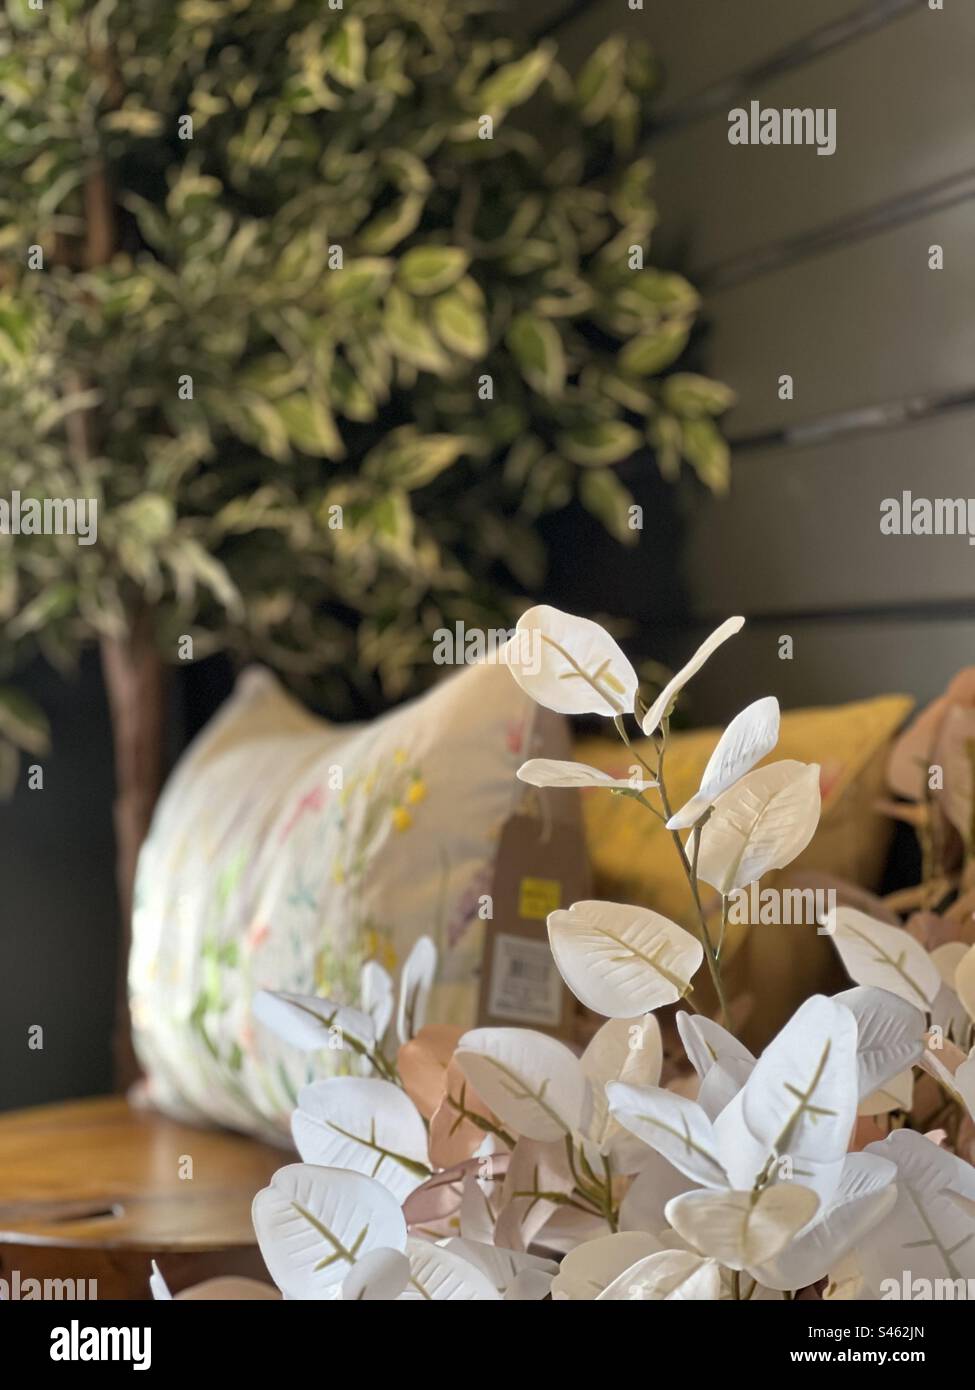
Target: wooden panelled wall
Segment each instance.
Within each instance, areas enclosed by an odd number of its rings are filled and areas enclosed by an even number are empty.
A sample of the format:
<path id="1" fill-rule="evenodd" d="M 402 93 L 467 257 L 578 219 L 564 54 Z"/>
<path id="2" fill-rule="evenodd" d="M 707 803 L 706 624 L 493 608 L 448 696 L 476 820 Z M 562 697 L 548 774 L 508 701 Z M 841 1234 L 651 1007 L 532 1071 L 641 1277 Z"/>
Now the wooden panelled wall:
<path id="1" fill-rule="evenodd" d="M 926 700 L 962 665 L 975 663 L 975 549 L 965 537 L 885 536 L 880 531 L 880 502 L 908 490 L 926 498 L 975 498 L 975 0 L 851 0 L 644 0 L 643 12 L 620 0 L 533 0 L 530 18 L 536 32 L 551 32 L 572 69 L 613 29 L 651 40 L 669 74 L 647 149 L 656 160 L 660 218 L 653 260 L 683 269 L 705 293 L 705 367 L 737 389 L 739 404 L 725 419 L 735 447 L 731 498 L 696 509 L 684 562 L 694 622 L 704 628 L 731 611 L 746 613 L 750 625 L 699 692 L 698 717 L 726 717 L 734 704 L 770 689 L 791 706 L 904 690 Z M 732 146 L 728 140 L 728 111 L 756 99 L 765 107 L 836 108 L 836 152 L 827 158 L 810 147 Z M 778 637 L 788 632 L 795 641 L 795 660 L 779 661 Z M 778 380 L 786 372 L 795 379 L 794 400 L 779 400 Z M 698 628 L 678 635 L 672 656 L 684 656 Z M 943 246 L 944 269 L 928 267 L 932 245 Z"/>

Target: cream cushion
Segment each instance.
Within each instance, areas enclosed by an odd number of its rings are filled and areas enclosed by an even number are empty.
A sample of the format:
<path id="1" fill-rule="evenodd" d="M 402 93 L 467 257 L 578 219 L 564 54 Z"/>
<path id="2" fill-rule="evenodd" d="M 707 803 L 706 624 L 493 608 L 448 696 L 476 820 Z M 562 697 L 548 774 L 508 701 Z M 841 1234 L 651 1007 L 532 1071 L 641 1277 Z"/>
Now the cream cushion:
<path id="1" fill-rule="evenodd" d="M 484 923 L 478 916 L 480 898 L 490 892 L 500 831 L 526 792 L 514 775 L 521 762 L 537 751 L 538 711 L 502 664 L 462 668 L 422 697 L 364 726 L 334 726 L 308 714 L 264 669 L 246 671 L 231 698 L 180 760 L 166 785 L 138 866 L 129 982 L 135 1040 L 152 1102 L 169 1111 L 271 1136 L 284 1129 L 299 1087 L 308 1079 L 350 1067 L 348 1052 L 302 1055 L 280 1042 L 252 1017 L 251 998 L 260 987 L 320 995 L 356 1004 L 362 963 L 376 958 L 394 975 L 419 935 L 430 934 L 440 949 L 440 975 L 433 994 L 430 1020 L 467 1026 L 476 1021 Z"/>

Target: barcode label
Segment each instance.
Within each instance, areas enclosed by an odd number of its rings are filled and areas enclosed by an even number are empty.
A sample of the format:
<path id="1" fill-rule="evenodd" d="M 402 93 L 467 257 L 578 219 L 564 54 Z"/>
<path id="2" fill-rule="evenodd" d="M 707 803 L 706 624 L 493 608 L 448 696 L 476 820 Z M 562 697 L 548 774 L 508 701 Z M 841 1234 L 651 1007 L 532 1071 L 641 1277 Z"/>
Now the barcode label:
<path id="1" fill-rule="evenodd" d="M 562 981 L 547 942 L 499 933 L 492 938 L 494 945 L 488 1007 L 490 1016 L 521 1022 L 557 1026 L 562 1018 Z"/>

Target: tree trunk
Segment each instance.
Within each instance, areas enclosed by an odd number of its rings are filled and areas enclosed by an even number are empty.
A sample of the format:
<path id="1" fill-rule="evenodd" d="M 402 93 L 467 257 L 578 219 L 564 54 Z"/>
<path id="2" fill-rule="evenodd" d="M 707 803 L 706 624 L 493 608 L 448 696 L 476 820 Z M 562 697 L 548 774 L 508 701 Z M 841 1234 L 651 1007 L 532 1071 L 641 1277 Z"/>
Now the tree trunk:
<path id="1" fill-rule="evenodd" d="M 164 770 L 166 712 L 166 683 L 163 663 L 155 644 L 150 614 L 144 609 L 136 614 L 124 639 L 102 639 L 101 658 L 113 729 L 115 780 L 114 820 L 116 841 L 116 872 L 120 925 L 116 980 L 116 1011 L 113 1042 L 114 1075 L 117 1090 L 125 1090 L 139 1075 L 132 1043 L 127 991 L 127 975 L 136 862 L 162 785 Z"/>

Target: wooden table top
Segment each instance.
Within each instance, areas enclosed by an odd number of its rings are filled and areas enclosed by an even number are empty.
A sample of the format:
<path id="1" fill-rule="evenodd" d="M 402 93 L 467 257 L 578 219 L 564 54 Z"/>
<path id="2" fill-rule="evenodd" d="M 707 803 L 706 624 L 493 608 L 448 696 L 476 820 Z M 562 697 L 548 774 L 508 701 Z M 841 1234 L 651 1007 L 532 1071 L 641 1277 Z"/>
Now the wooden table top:
<path id="1" fill-rule="evenodd" d="M 223 1131 L 190 1127 L 150 1112 L 133 1109 L 120 1097 L 54 1104 L 0 1115 L 0 1243 L 101 1249 L 187 1252 L 252 1246 L 256 1243 L 250 1215 L 252 1199 L 276 1169 L 294 1160 L 289 1152 Z M 192 1178 L 179 1177 L 186 1158 L 192 1159 Z"/>

